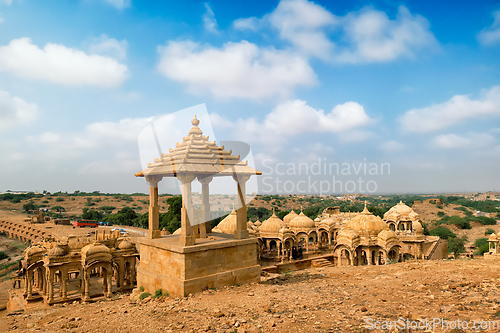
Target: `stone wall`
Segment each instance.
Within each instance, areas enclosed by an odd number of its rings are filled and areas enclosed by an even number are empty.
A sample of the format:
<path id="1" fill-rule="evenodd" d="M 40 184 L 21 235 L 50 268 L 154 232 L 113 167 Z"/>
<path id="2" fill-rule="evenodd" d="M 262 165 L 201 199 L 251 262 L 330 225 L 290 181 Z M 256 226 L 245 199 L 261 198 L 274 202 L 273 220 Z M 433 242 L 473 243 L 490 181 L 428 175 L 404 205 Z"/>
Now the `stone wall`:
<path id="1" fill-rule="evenodd" d="M 255 238 L 239 240 L 233 239 L 218 240 L 198 245 L 184 247 L 178 246 L 178 236 L 169 236 L 159 239 L 140 239 L 141 249 L 141 258 L 137 273 L 137 285 L 152 294 L 159 289 L 166 291 L 171 295 L 177 297 L 199 292 L 209 288 L 219 288 L 226 285 L 232 285 L 256 282 L 260 280 L 260 267 L 257 260 L 257 242 Z"/>

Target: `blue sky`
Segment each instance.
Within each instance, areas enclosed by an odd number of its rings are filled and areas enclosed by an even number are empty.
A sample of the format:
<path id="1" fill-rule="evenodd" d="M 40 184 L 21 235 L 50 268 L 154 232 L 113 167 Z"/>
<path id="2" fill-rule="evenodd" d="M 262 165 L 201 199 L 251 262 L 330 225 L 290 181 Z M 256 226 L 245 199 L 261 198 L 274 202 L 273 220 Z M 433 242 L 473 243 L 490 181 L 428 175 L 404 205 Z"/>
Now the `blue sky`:
<path id="1" fill-rule="evenodd" d="M 45 1 L 0 0 L 0 191 L 9 189 L 62 191 L 147 192 L 145 181 L 132 175 L 142 168 L 137 139 L 141 130 L 157 117 L 205 103 L 217 140 L 243 141 L 251 146 L 256 168 L 264 172 L 260 180 L 260 193 L 321 192 L 325 194 L 343 192 L 409 193 L 500 190 L 498 167 L 500 160 L 500 4 L 494 1 L 470 2 L 442 1 L 255 1 L 251 2 L 195 1 L 146 2 L 117 0 Z M 311 166 L 318 162 L 336 165 L 390 164 L 390 174 L 298 174 L 292 170 L 301 162 Z M 323 191 L 314 186 L 296 187 L 301 182 L 323 181 Z M 359 180 L 372 183 L 370 192 L 360 186 Z M 343 182 L 343 191 L 333 190 L 334 181 Z M 276 181 L 289 183 L 288 190 L 280 189 Z M 356 182 L 356 187 L 344 188 L 348 181 Z"/>

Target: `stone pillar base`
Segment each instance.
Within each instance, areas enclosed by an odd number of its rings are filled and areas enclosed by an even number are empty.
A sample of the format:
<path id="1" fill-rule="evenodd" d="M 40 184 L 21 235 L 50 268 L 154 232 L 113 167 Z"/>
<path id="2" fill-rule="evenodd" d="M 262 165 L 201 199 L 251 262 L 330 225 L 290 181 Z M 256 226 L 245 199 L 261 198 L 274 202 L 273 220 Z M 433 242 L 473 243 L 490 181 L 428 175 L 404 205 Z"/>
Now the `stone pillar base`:
<path id="1" fill-rule="evenodd" d="M 196 237 L 193 235 L 187 236 L 181 235 L 179 239 L 179 244 L 182 246 L 191 246 L 195 245 L 196 241 Z"/>
<path id="2" fill-rule="evenodd" d="M 211 288 L 219 288 L 223 286 L 259 282 L 261 269 L 257 259 L 257 250 L 258 244 L 256 238 L 242 239 L 235 239 L 230 235 L 224 235 L 220 236 L 214 233 L 210 235 L 213 240 L 204 240 L 193 246 L 179 246 L 179 236 L 175 235 L 164 237 L 158 240 L 153 240 L 145 238 L 139 239 L 141 250 L 141 263 L 137 270 L 137 286 L 152 294 L 160 288 L 174 297 L 182 297 L 192 293 L 196 293 Z"/>
<path id="3" fill-rule="evenodd" d="M 161 231 L 159 230 L 151 230 L 149 231 L 148 232 L 148 238 L 153 239 L 161 238 Z"/>
<path id="4" fill-rule="evenodd" d="M 249 238 L 249 231 L 247 230 L 236 230 L 234 234 L 235 239 L 245 239 Z"/>

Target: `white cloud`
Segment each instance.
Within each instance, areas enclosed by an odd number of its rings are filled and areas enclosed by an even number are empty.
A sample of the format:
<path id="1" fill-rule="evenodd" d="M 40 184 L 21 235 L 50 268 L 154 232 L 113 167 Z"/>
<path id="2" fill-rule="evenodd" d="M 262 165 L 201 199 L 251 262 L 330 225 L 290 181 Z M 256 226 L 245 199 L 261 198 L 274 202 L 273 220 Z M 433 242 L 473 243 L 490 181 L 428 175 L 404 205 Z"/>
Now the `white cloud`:
<path id="1" fill-rule="evenodd" d="M 104 56 L 109 56 L 117 59 L 122 60 L 126 58 L 126 53 L 128 45 L 126 40 L 119 41 L 113 38 L 109 38 L 107 35 L 103 34 L 97 38 L 92 38 L 87 41 L 89 52 L 92 54 L 96 54 Z"/>
<path id="2" fill-rule="evenodd" d="M 171 41 L 165 46 L 159 47 L 160 59 L 158 69 L 162 74 L 170 79 L 186 83 L 192 93 L 201 93 L 208 90 L 217 97 L 233 97 L 259 99 L 278 95 L 287 97 L 296 86 L 310 86 L 316 83 L 316 77 L 313 70 L 305 60 L 300 57 L 286 52 L 273 49 L 260 49 L 257 45 L 244 41 L 237 43 L 228 42 L 220 49 L 208 46 L 203 48 L 198 44 L 190 41 L 180 42 Z"/>
<path id="3" fill-rule="evenodd" d="M 416 52 L 421 49 L 437 45 L 437 41 L 430 30 L 429 22 L 423 17 L 419 15 L 412 15 L 406 7 L 400 6 L 395 20 L 390 20 L 384 12 L 375 10 L 371 8 L 365 8 L 358 12 L 348 14 L 343 19 L 343 26 L 347 40 L 346 45 L 339 50 L 335 56 L 335 60 L 342 62 L 354 63 L 361 62 L 377 62 L 390 61 L 400 57 L 414 57 Z"/>
<path id="4" fill-rule="evenodd" d="M 334 45 L 328 38 L 322 28 L 335 25 L 336 21 L 335 16 L 321 6 L 305 0 L 296 0 L 294 1 L 281 1 L 277 7 L 271 14 L 266 17 L 269 21 L 271 25 L 278 29 L 281 38 L 290 42 L 300 51 L 326 59 L 333 49 Z"/>
<path id="5" fill-rule="evenodd" d="M 274 47 L 261 47 L 243 40 L 239 42 L 228 42 L 221 47 L 203 46 L 192 41 L 177 42 L 169 41 L 166 46 L 159 46 L 160 60 L 157 70 L 170 79 L 188 84 L 190 92 L 197 94 L 207 91 L 218 97 L 231 97 L 257 99 L 274 96 L 286 97 L 298 86 L 310 86 L 316 83 L 316 76 L 309 63 L 310 57 L 315 57 L 331 62 L 347 62 L 352 63 L 389 61 L 401 57 L 412 57 L 420 49 L 437 44 L 426 19 L 418 15 L 413 15 L 404 7 L 400 7 L 396 20 L 390 20 L 385 13 L 369 8 L 341 17 L 336 16 L 321 6 L 306 0 L 281 0 L 275 10 L 261 18 L 254 17 L 237 19 L 232 23 L 235 29 L 257 32 L 272 27 L 282 41 L 290 42 L 291 46 L 278 50 Z M 217 32 L 215 18 L 209 6 L 205 4 L 207 10 L 204 16 L 205 26 L 208 31 Z M 339 40 L 330 38 L 330 33 L 335 33 Z"/>
<path id="6" fill-rule="evenodd" d="M 243 18 L 237 19 L 233 22 L 233 26 L 235 29 L 242 30 L 247 30 L 256 31 L 258 28 L 260 20 L 258 18 L 254 17 L 249 17 L 251 18 Z"/>
<path id="7" fill-rule="evenodd" d="M 485 133 L 475 133 L 471 132 L 473 133 L 468 133 L 465 137 L 454 134 L 445 134 L 439 135 L 434 138 L 432 142 L 433 146 L 440 148 L 448 149 L 465 148 L 481 148 L 489 146 L 493 144 L 497 140 L 492 136 Z"/>
<path id="8" fill-rule="evenodd" d="M 49 43 L 42 49 L 32 43 L 31 39 L 27 38 L 14 39 L 7 46 L 0 46 L 0 70 L 10 72 L 20 77 L 28 79 L 38 79 L 61 84 L 72 85 L 93 85 L 103 87 L 116 87 L 123 83 L 127 78 L 129 73 L 128 68 L 124 65 L 111 58 L 98 55 L 88 55 L 81 51 L 56 44 Z"/>
<path id="9" fill-rule="evenodd" d="M 500 86 L 495 86 L 487 90 L 482 92 L 479 99 L 473 100 L 465 95 L 456 95 L 446 102 L 419 109 L 413 109 L 407 112 L 399 119 L 404 130 L 410 132 L 429 132 L 439 130 L 456 124 L 470 118 L 477 118 L 489 116 L 500 116 Z"/>
<path id="10" fill-rule="evenodd" d="M 11 5 L 13 1 L 14 0 L 0 0 L 0 4 L 1 3 L 8 5 Z"/>
<path id="11" fill-rule="evenodd" d="M 389 140 L 391 141 L 382 142 L 384 143 L 380 144 L 378 148 L 383 151 L 388 152 L 398 152 L 404 149 L 404 145 L 394 140 Z"/>
<path id="12" fill-rule="evenodd" d="M 127 8 L 131 6 L 131 0 L 104 0 L 106 3 L 116 8 L 121 10 L 122 9 Z"/>
<path id="13" fill-rule="evenodd" d="M 490 27 L 484 29 L 480 32 L 478 33 L 477 37 L 480 43 L 487 45 L 497 43 L 495 42 L 500 42 L 500 11 L 496 11 L 493 13 L 494 19 L 494 21 Z"/>
<path id="14" fill-rule="evenodd" d="M 22 125 L 32 123 L 36 120 L 39 113 L 39 109 L 37 105 L 33 103 L 29 103 L 18 97 L 13 97 L 8 93 L 4 91 L 0 91 L 0 129 L 8 129 L 13 127 Z"/>
<path id="15" fill-rule="evenodd" d="M 215 15 L 208 3 L 204 3 L 205 8 L 206 10 L 203 16 L 202 17 L 204 24 L 205 29 L 209 32 L 213 33 L 218 34 L 218 27 L 217 22 L 215 18 Z"/>
<path id="16" fill-rule="evenodd" d="M 40 141 L 43 143 L 57 143 L 61 142 L 61 137 L 58 133 L 52 132 L 44 132 L 40 137 Z"/>
<path id="17" fill-rule="evenodd" d="M 381 62 L 394 60 L 401 57 L 414 57 L 417 51 L 425 48 L 437 46 L 437 42 L 430 29 L 429 22 L 423 17 L 419 15 L 412 15 L 406 7 L 401 6 L 395 19 L 391 20 L 385 12 L 376 10 L 371 7 L 366 7 L 358 11 L 349 13 L 344 16 L 336 16 L 324 8 L 312 2 L 304 0 L 282 0 L 274 11 L 260 19 L 254 17 L 235 20 L 232 25 L 237 29 L 256 31 L 269 25 L 277 29 L 281 39 L 290 42 L 296 51 L 307 56 L 314 56 L 334 62 L 353 63 Z"/>
<path id="18" fill-rule="evenodd" d="M 105 147 L 128 146 L 136 142 L 139 135 L 146 125 L 150 124 L 154 117 L 148 118 L 126 118 L 116 122 L 98 122 L 87 125 L 84 130 L 78 132 L 66 133 L 46 132 L 41 134 L 39 138 L 40 142 L 55 145 L 60 149 L 83 150 L 98 148 L 102 149 Z"/>
<path id="19" fill-rule="evenodd" d="M 232 122 L 216 114 L 211 114 L 211 120 L 214 127 L 233 129 L 236 138 L 250 142 L 271 143 L 276 146 L 284 142 L 291 137 L 307 133 L 320 133 L 318 132 L 342 133 L 342 135 L 350 131 L 368 124 L 371 120 L 365 112 L 363 107 L 355 102 L 348 102 L 335 106 L 328 114 L 321 110 L 317 110 L 308 105 L 302 100 L 287 100 L 277 105 L 265 118 L 262 123 L 253 118 L 243 119 Z"/>

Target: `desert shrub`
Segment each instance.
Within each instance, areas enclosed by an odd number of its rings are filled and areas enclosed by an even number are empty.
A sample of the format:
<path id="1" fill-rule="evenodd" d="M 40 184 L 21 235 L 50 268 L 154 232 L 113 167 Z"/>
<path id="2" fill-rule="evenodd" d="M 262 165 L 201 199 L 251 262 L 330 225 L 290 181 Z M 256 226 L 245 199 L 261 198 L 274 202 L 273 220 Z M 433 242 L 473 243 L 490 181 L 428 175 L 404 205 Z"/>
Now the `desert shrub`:
<path id="1" fill-rule="evenodd" d="M 457 226 L 458 228 L 463 229 L 471 229 L 471 226 L 468 218 L 463 218 L 458 216 L 458 215 L 457 215 L 450 216 L 444 216 L 439 222 L 438 220 L 438 224 L 443 224 L 441 223 L 448 224 L 453 224 Z"/>
<path id="2" fill-rule="evenodd" d="M 446 214 L 442 211 L 440 211 L 436 214 L 440 217 L 442 217 Z"/>
<path id="3" fill-rule="evenodd" d="M 452 232 L 452 231 L 445 227 L 438 227 L 429 231 L 429 235 L 434 236 L 438 236 L 442 239 L 445 239 L 456 238 L 456 234 Z"/>
<path id="4" fill-rule="evenodd" d="M 8 258 L 8 256 L 5 252 L 1 252 L 0 250 L 0 260 L 2 260 Z"/>
<path id="5" fill-rule="evenodd" d="M 139 299 L 140 300 L 142 300 L 152 295 L 148 292 L 144 292 L 140 294 Z"/>
<path id="6" fill-rule="evenodd" d="M 44 203 L 46 204 L 50 202 L 46 200 L 45 200 L 41 202 Z"/>
<path id="7" fill-rule="evenodd" d="M 140 286 L 139 290 L 141 293 L 144 292 L 144 287 L 142 286 Z"/>
<path id="8" fill-rule="evenodd" d="M 465 252 L 465 243 L 467 242 L 467 238 L 468 237 L 465 236 L 461 237 L 452 237 L 448 238 L 448 252 L 457 254 Z"/>
<path id="9" fill-rule="evenodd" d="M 477 221 L 484 225 L 496 225 L 496 220 L 493 218 L 491 218 L 483 216 L 478 216 L 480 217 L 470 217 L 469 220 L 472 221 Z"/>
<path id="10" fill-rule="evenodd" d="M 37 210 L 38 208 L 38 206 L 33 203 L 34 202 L 30 200 L 30 201 L 23 205 L 22 210 L 24 211 Z"/>
<path id="11" fill-rule="evenodd" d="M 485 236 L 490 235 L 494 233 L 495 233 L 493 229 L 489 228 L 487 228 L 485 232 Z"/>
<path id="12" fill-rule="evenodd" d="M 57 197 L 55 201 L 57 202 L 61 202 L 64 201 L 64 198 L 60 197 Z"/>
<path id="13" fill-rule="evenodd" d="M 488 238 L 477 238 L 474 244 L 477 248 L 477 249 L 475 252 L 475 254 L 481 255 L 489 251 L 489 243 L 487 239 Z"/>

